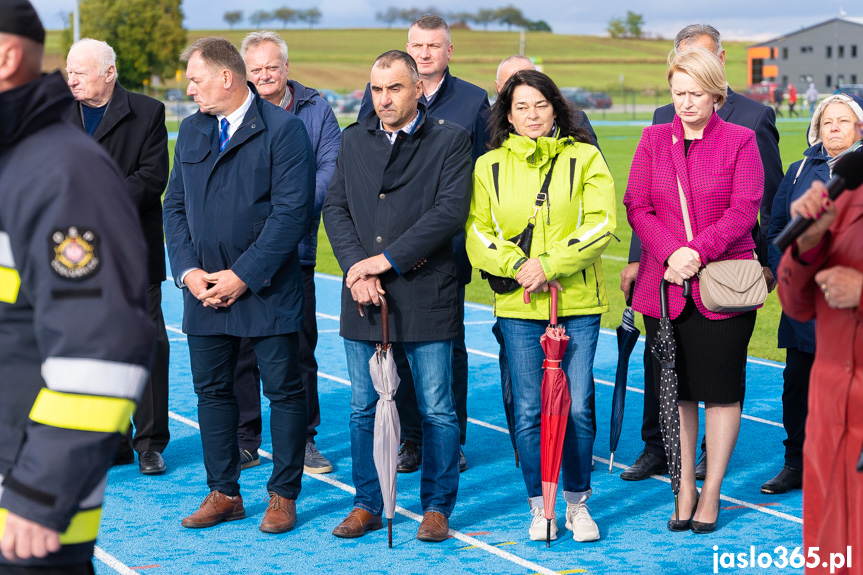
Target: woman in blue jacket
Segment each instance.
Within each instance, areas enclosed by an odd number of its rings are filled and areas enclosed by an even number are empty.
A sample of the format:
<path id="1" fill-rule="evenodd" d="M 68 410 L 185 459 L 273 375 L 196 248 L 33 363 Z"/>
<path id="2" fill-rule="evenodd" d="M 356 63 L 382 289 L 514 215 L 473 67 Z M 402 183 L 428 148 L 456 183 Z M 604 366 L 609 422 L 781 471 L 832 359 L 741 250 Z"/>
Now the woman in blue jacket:
<path id="1" fill-rule="evenodd" d="M 813 115 L 808 133 L 809 148 L 805 151 L 803 159 L 791 165 L 778 190 L 773 203 L 768 235 L 769 245 L 769 264 L 775 277 L 782 254 L 772 243 L 790 220 L 790 205 L 807 191 L 814 181 L 826 182 L 831 178 L 833 166 L 840 158 L 849 153 L 863 153 L 863 149 L 857 127 L 857 122 L 863 122 L 863 100 L 855 96 L 844 94 L 830 95 L 820 102 Z M 815 356 L 815 321 L 799 322 L 782 313 L 778 331 L 778 348 L 786 348 L 786 366 L 784 371 L 783 406 L 783 423 L 786 431 L 784 468 L 761 487 L 761 493 L 778 494 L 801 488 L 802 482 L 803 446 L 808 405 L 809 376 Z"/>

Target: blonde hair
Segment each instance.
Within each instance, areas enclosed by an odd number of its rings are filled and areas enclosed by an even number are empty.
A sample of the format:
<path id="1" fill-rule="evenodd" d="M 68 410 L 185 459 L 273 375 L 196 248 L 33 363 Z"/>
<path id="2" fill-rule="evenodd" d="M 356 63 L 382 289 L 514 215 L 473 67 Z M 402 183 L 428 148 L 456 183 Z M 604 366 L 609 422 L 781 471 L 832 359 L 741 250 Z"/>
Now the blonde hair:
<path id="1" fill-rule="evenodd" d="M 669 63 L 667 73 L 667 79 L 670 87 L 672 76 L 676 71 L 690 76 L 705 92 L 712 94 L 715 98 L 717 110 L 727 101 L 727 82 L 722 64 L 717 56 L 704 48 L 700 47 L 694 47 L 676 54 L 672 52 L 669 56 Z"/>

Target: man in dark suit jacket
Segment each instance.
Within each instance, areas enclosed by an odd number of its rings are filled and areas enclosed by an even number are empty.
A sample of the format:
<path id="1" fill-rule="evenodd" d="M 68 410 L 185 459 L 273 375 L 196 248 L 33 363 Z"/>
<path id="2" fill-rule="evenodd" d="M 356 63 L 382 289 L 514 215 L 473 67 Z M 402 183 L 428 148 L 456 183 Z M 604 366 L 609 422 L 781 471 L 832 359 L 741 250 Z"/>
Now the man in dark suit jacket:
<path id="1" fill-rule="evenodd" d="M 307 132 L 300 119 L 263 100 L 246 79 L 245 63 L 235 46 L 223 38 L 211 37 L 199 39 L 179 57 L 187 64 L 188 92 L 201 110 L 181 123 L 177 140 L 173 168 L 164 203 L 165 233 L 174 282 L 185 291 L 183 326 L 189 346 L 209 493 L 198 511 L 182 520 L 182 527 L 203 528 L 246 517 L 239 486 L 240 456 L 237 438 L 238 408 L 232 385 L 241 338 L 249 338 L 258 361 L 265 395 L 270 401 L 273 471 L 267 485 L 270 501 L 259 529 L 265 533 L 283 533 L 296 524 L 296 503 L 301 487 L 307 419 L 306 399 L 300 374 L 298 332 L 302 329 L 303 303 L 301 271 L 297 246 L 307 231 L 312 215 L 315 181 L 315 158 Z"/>
<path id="2" fill-rule="evenodd" d="M 341 301 L 340 333 L 344 339 L 352 387 L 351 443 L 353 480 L 356 491 L 353 510 L 333 532 L 338 537 L 354 538 L 381 527 L 382 494 L 372 457 L 377 397 L 369 372 L 369 360 L 381 338 L 381 315 L 378 310 L 379 294 L 385 293 L 389 307 L 389 340 L 400 343 L 408 358 L 423 417 L 422 428 L 426 446 L 420 493 L 424 516 L 416 538 L 437 543 L 448 538 L 448 519 L 455 505 L 458 486 L 458 451 L 459 429 L 451 388 L 453 339 L 463 330 L 456 265 L 450 239 L 464 227 L 470 202 L 471 178 L 470 140 L 466 131 L 454 123 L 434 117 L 417 101 L 423 90 L 414 60 L 405 52 L 391 51 L 380 56 L 371 71 L 371 82 L 375 111 L 345 129 L 337 162 L 322 214 L 335 255 L 345 275 Z M 357 313 L 357 303 L 370 307 L 362 318 Z"/>
<path id="3" fill-rule="evenodd" d="M 755 132 L 757 143 L 764 169 L 765 180 L 760 213 L 760 226 L 756 223 L 753 233 L 757 248 L 758 258 L 763 267 L 765 278 L 771 291 L 776 283 L 767 261 L 767 244 L 766 240 L 773 200 L 783 176 L 779 147 L 779 135 L 775 125 L 775 115 L 773 109 L 736 93 L 729 88 L 726 103 L 716 112 L 723 120 L 751 129 Z M 659 425 L 659 405 L 654 393 L 654 387 L 651 352 L 645 347 L 645 395 L 642 430 L 642 438 L 645 442 L 645 449 L 634 464 L 621 473 L 621 479 L 636 481 L 645 479 L 654 474 L 667 472 L 663 445 Z M 719 32 L 711 26 L 695 24 L 682 28 L 675 40 L 675 52 L 700 46 L 716 54 L 725 66 L 725 52 L 721 45 Z M 621 273 L 621 288 L 629 302 L 632 285 L 637 275 L 641 253 L 641 242 L 633 232 L 630 249 L 629 263 Z M 653 124 L 672 123 L 675 113 L 672 103 L 655 110 Z M 706 469 L 706 453 L 702 444 L 702 457 L 696 470 L 696 477 L 703 480 Z"/>
<path id="4" fill-rule="evenodd" d="M 129 427 L 126 440 L 116 449 L 115 465 L 134 462 L 134 449 L 139 455 L 139 470 L 145 474 L 158 474 L 166 469 L 161 455 L 170 440 L 168 408 L 169 378 L 169 344 L 161 308 L 161 283 L 165 278 L 165 256 L 163 236 L 161 197 L 168 179 L 168 151 L 164 104 L 152 98 L 127 91 L 118 82 L 114 51 L 107 43 L 91 39 L 83 39 L 72 46 L 67 56 L 68 83 L 77 102 L 67 110 L 66 120 L 83 129 L 104 148 L 119 166 L 139 215 L 148 248 L 149 312 L 157 327 L 157 343 L 149 380 L 133 417 L 134 437 Z"/>
<path id="5" fill-rule="evenodd" d="M 489 107 L 488 94 L 484 89 L 451 75 L 448 66 L 453 50 L 449 26 L 441 17 L 425 14 L 409 27 L 406 51 L 415 60 L 422 83 L 422 92 L 419 102 L 426 106 L 430 115 L 463 127 L 471 137 L 473 162 L 486 151 L 489 135 L 486 128 Z M 418 409 L 409 367 L 405 357 L 396 345 L 396 357 L 402 382 L 396 399 L 401 420 L 402 442 L 398 463 L 398 472 L 415 472 L 422 457 L 422 419 Z M 453 389 L 460 430 L 460 445 L 466 443 L 467 411 L 468 361 L 463 326 L 454 341 L 453 362 Z M 452 247 L 455 254 L 459 285 L 460 315 L 464 315 L 464 288 L 471 280 L 472 269 L 466 253 L 464 232 L 461 231 L 452 238 Z M 371 91 L 368 84 L 357 120 L 361 120 L 373 111 Z M 468 467 L 463 451 L 460 451 L 459 469 L 463 471 Z"/>

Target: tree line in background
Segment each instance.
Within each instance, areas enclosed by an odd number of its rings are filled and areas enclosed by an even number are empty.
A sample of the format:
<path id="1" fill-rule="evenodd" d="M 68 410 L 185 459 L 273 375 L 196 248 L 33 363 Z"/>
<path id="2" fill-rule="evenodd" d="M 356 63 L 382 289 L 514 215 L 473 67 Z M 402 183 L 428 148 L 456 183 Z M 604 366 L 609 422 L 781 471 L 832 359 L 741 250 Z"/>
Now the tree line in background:
<path id="1" fill-rule="evenodd" d="M 618 17 L 612 18 L 609 22 L 606 30 L 612 38 L 634 38 L 638 39 L 646 37 L 643 30 L 644 22 L 643 15 L 629 11 L 628 10 L 625 18 Z"/>
<path id="2" fill-rule="evenodd" d="M 307 23 L 310 28 L 319 23 L 322 17 L 322 13 L 318 8 L 302 9 L 295 9 L 285 6 L 271 11 L 261 10 L 257 10 L 251 13 L 247 19 L 249 23 L 259 29 L 266 24 L 272 22 L 277 21 L 282 23 L 282 28 L 286 28 L 290 23 L 297 22 Z M 237 24 L 243 21 L 245 13 L 241 10 L 225 11 L 223 18 L 231 29 Z"/>
<path id="3" fill-rule="evenodd" d="M 460 12 L 444 13 L 432 7 L 424 8 L 399 8 L 392 5 L 385 10 L 376 13 L 376 19 L 386 24 L 388 28 L 399 21 L 409 25 L 425 14 L 437 14 L 444 18 L 452 28 L 467 28 L 469 21 L 487 30 L 490 24 L 496 24 L 505 25 L 509 31 L 514 26 L 528 31 L 551 32 L 552 30 L 548 23 L 542 20 L 533 21 L 526 18 L 521 10 L 512 5 L 496 9 L 482 8 L 475 13 L 467 12 Z"/>

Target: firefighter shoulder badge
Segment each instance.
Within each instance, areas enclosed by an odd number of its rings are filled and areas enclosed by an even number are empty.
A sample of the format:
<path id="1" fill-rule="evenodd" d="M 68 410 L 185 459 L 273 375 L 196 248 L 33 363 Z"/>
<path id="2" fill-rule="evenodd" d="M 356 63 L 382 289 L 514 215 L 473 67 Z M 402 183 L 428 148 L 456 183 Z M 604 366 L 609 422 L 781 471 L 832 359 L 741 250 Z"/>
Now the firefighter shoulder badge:
<path id="1" fill-rule="evenodd" d="M 72 280 L 79 280 L 89 277 L 97 271 L 100 265 L 100 260 L 97 253 L 97 238 L 93 231 L 89 230 L 81 231 L 73 225 L 65 232 L 61 230 L 55 230 L 51 237 L 51 246 L 53 257 L 51 264 L 53 271 L 61 277 Z"/>

